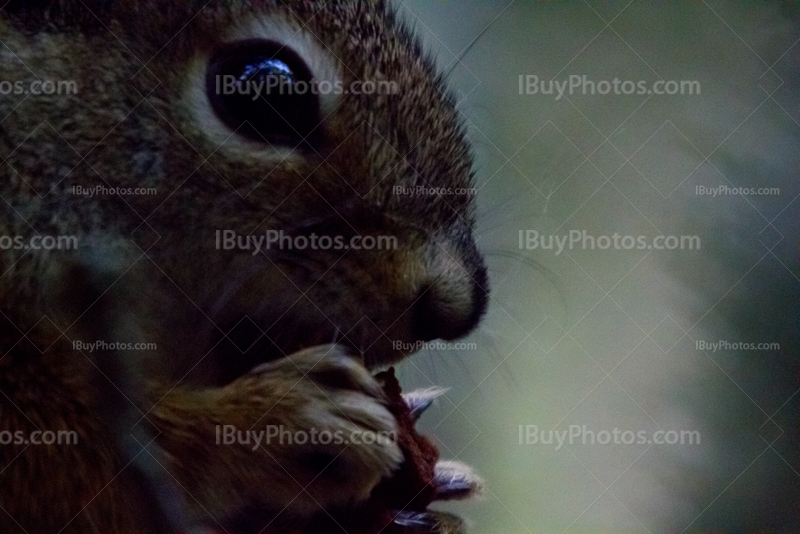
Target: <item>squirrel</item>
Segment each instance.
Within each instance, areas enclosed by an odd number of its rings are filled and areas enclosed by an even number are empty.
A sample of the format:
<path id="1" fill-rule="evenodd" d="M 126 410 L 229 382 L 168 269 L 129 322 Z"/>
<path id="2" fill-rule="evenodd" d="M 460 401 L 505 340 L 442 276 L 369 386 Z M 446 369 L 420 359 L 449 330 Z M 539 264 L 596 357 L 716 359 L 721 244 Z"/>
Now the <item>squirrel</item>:
<path id="1" fill-rule="evenodd" d="M 193 2 L 174 0 L 9 0 L 0 5 L 0 463 L 0 533 L 166 533 L 187 527 L 225 530 L 256 509 L 291 525 L 301 525 L 316 513 L 359 504 L 401 464 L 403 454 L 391 439 L 356 445 L 264 442 L 257 447 L 220 444 L 220 428 L 235 428 L 241 434 L 268 428 L 290 433 L 392 433 L 397 426 L 372 370 L 400 361 L 428 340 L 460 338 L 477 327 L 488 303 L 488 276 L 474 237 L 475 199 L 467 192 L 472 184 L 472 156 L 465 129 L 443 77 L 391 5 L 384 1 L 256 0 Z"/>

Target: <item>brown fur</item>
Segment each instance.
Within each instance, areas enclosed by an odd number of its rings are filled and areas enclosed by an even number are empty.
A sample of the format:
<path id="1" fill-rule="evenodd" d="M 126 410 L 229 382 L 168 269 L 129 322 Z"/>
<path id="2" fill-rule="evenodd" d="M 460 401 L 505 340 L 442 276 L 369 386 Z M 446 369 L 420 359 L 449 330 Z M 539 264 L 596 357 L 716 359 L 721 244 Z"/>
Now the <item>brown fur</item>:
<path id="1" fill-rule="evenodd" d="M 471 186 L 469 149 L 451 99 L 417 44 L 383 2 L 275 2 L 89 1 L 11 1 L 0 13 L 0 78 L 7 80 L 77 80 L 78 95 L 0 96 L 0 232 L 4 235 L 74 235 L 80 239 L 77 251 L 2 251 L 0 258 L 0 430 L 76 430 L 79 445 L 51 447 L 0 446 L 0 533 L 154 532 L 147 504 L 148 485 L 136 481 L 137 454 L 120 452 L 116 432 L 125 442 L 131 424 L 156 440 L 155 465 L 181 495 L 191 524 L 222 525 L 247 507 L 280 512 L 298 522 L 319 511 L 360 501 L 399 463 L 400 453 L 394 444 L 319 450 L 309 447 L 221 447 L 214 443 L 215 424 L 234 424 L 240 429 L 279 423 L 289 428 L 393 430 L 394 425 L 371 374 L 345 353 L 345 346 L 360 349 L 368 369 L 405 357 L 390 342 L 461 336 L 475 325 L 485 306 L 486 274 L 471 234 L 472 206 L 469 196 L 393 196 L 394 185 L 462 188 Z M 324 122 L 324 140 L 315 151 L 297 151 L 284 162 L 264 148 L 251 152 L 212 140 L 187 103 L 190 64 L 215 49 L 228 29 L 254 19 L 278 19 L 313 38 L 344 80 L 386 79 L 399 81 L 399 95 L 346 96 Z M 296 228 L 314 220 L 329 234 L 399 235 L 397 250 L 258 255 L 214 249 L 214 231 L 227 228 L 243 234 Z M 157 350 L 107 354 L 72 350 L 71 340 L 156 343 Z M 73 186 L 157 187 L 158 195 L 88 198 L 68 193 Z M 319 470 L 319 456 L 336 459 L 333 467 Z M 271 362 L 251 373 L 254 364 Z"/>

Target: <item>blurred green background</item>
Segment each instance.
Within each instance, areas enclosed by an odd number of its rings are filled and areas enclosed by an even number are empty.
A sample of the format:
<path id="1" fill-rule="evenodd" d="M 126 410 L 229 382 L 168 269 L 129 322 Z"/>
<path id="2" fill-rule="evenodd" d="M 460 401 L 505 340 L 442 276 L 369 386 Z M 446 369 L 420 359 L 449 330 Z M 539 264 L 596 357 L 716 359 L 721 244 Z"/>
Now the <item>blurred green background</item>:
<path id="1" fill-rule="evenodd" d="M 478 240 L 488 262 L 493 290 L 490 309 L 482 328 L 467 340 L 474 348 L 424 350 L 399 367 L 405 388 L 439 385 L 452 388 L 423 419 L 422 428 L 437 437 L 445 457 L 466 461 L 487 479 L 482 501 L 441 505 L 470 519 L 475 533 L 788 531 L 799 528 L 800 467 L 798 450 L 798 226 L 800 175 L 800 32 L 797 3 L 663 2 L 525 2 L 403 1 L 397 8 L 449 76 L 475 150 L 479 208 Z M 520 230 L 563 236 L 584 231 L 593 236 L 692 236 L 700 239 L 700 250 L 565 250 L 519 249 Z M 566 94 L 520 94 L 519 76 L 564 82 L 577 75 L 592 81 L 681 81 L 699 82 L 700 94 Z M 700 432 L 700 444 L 565 444 L 520 444 L 520 425 L 565 432 L 573 425 L 593 431 L 644 431 L 649 440 L 657 431 Z M 778 188 L 768 194 L 730 194 L 732 188 Z M 739 343 L 773 343 L 772 348 L 744 349 Z M 718 187 L 731 188 L 722 195 L 697 194 Z M 455 58 L 485 30 L 460 62 Z M 724 342 L 715 351 L 702 344 Z"/>

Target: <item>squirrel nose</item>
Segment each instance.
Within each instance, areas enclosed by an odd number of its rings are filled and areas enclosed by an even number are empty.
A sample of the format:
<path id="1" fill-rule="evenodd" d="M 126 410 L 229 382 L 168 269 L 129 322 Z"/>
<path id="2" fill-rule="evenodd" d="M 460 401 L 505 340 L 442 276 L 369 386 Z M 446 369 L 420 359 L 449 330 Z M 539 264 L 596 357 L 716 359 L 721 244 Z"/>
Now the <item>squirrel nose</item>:
<path id="1" fill-rule="evenodd" d="M 435 339 L 453 340 L 464 336 L 474 329 L 487 309 L 488 289 L 486 270 L 482 265 L 476 273 L 469 274 L 465 271 L 458 275 L 442 275 L 420 288 L 413 310 L 413 333 L 416 338 L 423 341 L 429 341 Z"/>

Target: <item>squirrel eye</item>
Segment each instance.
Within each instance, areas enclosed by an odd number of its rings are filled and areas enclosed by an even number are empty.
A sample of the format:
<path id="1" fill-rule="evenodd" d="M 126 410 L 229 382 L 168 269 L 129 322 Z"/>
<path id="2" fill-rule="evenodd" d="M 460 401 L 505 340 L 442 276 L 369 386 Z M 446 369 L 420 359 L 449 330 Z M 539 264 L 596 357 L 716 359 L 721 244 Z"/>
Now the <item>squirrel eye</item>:
<path id="1" fill-rule="evenodd" d="M 227 126 L 238 133 L 256 141 L 295 147 L 304 143 L 311 143 L 314 131 L 319 123 L 319 103 L 310 70 L 302 59 L 292 50 L 277 43 L 266 41 L 251 41 L 231 45 L 212 56 L 207 73 L 206 90 L 214 111 Z"/>

